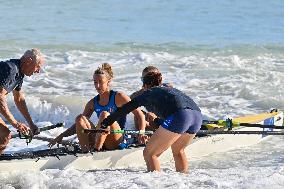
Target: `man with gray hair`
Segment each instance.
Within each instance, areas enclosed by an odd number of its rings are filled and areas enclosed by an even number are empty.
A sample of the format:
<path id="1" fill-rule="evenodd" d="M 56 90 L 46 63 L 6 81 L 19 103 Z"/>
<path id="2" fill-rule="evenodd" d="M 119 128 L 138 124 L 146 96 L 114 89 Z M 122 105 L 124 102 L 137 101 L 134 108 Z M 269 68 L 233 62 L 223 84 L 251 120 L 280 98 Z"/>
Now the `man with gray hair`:
<path id="1" fill-rule="evenodd" d="M 25 52 L 23 56 L 19 59 L 12 59 L 5 61 L 0 61 L 0 115 L 2 115 L 2 118 L 0 116 L 0 154 L 2 154 L 8 143 L 11 137 L 10 132 L 6 123 L 2 120 L 3 117 L 14 127 L 22 133 L 27 134 L 30 130 L 32 134 L 38 134 L 39 132 L 38 127 L 34 123 L 29 113 L 25 100 L 24 94 L 22 90 L 21 91 L 24 76 L 30 76 L 35 73 L 39 73 L 40 69 L 44 63 L 44 59 L 42 53 L 37 49 L 30 49 Z M 8 108 L 6 95 L 12 91 L 14 97 L 14 101 L 18 109 L 24 117 L 27 122 L 29 127 L 25 124 L 15 119 L 13 115 Z"/>

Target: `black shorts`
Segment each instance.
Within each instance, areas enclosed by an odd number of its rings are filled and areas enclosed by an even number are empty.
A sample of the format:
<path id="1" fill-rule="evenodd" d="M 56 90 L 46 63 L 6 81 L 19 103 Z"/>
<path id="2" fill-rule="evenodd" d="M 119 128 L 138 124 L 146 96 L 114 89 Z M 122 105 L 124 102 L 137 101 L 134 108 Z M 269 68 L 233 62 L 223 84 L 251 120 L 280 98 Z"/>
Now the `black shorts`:
<path id="1" fill-rule="evenodd" d="M 195 110 L 187 109 L 182 109 L 180 110 L 179 110 L 173 114 L 167 117 L 166 119 L 161 126 L 166 129 L 172 132 L 174 132 L 180 134 L 185 133 L 194 134 L 198 132 L 200 130 L 202 122 L 202 116 L 201 112 Z"/>

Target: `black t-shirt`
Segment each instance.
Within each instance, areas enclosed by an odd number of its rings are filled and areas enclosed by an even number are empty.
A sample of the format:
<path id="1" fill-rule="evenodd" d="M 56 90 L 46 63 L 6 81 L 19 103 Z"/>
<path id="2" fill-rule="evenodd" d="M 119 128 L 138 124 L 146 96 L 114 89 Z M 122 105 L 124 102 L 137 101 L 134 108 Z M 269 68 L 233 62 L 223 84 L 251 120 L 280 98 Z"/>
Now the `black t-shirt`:
<path id="1" fill-rule="evenodd" d="M 172 114 L 181 109 L 186 109 L 186 108 L 198 111 L 201 111 L 199 107 L 197 105 L 191 98 L 181 91 L 172 87 L 154 87 L 144 92 L 132 100 L 138 104 L 138 106 L 143 106 L 150 112 L 151 112 L 155 113 L 158 117 L 165 118 Z"/>
<path id="2" fill-rule="evenodd" d="M 129 102 L 125 104 L 114 112 L 104 120 L 102 124 L 106 126 L 110 125 L 120 117 L 125 115 L 137 108 L 143 106 L 149 111 L 154 113 L 162 119 L 166 118 L 177 111 L 181 109 L 190 109 L 195 110 L 200 112 L 201 110 L 193 100 L 188 96 L 184 93 L 175 88 L 165 87 L 154 87 L 142 93 L 142 94 L 136 97 Z"/>
<path id="3" fill-rule="evenodd" d="M 11 59 L 9 60 L 0 62 L 0 87 L 3 87 L 7 92 L 8 93 L 14 90 L 20 91 L 22 86 L 24 75 L 24 74 L 20 72 L 20 59 Z"/>

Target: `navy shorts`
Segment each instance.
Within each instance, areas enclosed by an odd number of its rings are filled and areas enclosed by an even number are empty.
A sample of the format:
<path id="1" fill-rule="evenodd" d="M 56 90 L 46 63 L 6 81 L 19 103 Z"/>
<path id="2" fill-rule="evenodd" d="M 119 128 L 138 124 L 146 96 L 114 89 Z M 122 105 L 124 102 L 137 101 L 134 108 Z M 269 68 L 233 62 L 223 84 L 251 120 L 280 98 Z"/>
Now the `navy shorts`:
<path id="1" fill-rule="evenodd" d="M 202 122 L 202 116 L 201 112 L 195 110 L 187 109 L 183 109 L 179 110 L 173 114 L 167 117 L 161 126 L 166 129 L 172 132 L 174 132 L 180 134 L 185 133 L 194 134 L 198 132 L 200 130 Z"/>

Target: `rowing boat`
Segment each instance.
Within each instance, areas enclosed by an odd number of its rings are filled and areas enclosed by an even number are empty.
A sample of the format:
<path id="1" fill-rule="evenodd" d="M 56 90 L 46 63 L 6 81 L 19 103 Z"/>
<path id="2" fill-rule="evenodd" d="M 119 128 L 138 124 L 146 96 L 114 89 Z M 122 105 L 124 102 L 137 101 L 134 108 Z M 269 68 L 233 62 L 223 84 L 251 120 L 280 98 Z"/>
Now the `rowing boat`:
<path id="1" fill-rule="evenodd" d="M 38 171 L 48 169 L 74 169 L 83 170 L 127 168 L 129 167 L 146 166 L 143 157 L 143 147 L 132 147 L 122 150 L 104 151 L 85 154 L 80 153 L 72 154 L 73 150 L 67 151 L 65 147 L 63 151 L 61 148 L 53 149 L 46 155 L 45 151 L 40 151 L 31 155 L 28 153 L 24 156 L 16 156 L 6 155 L 7 158 L 0 158 L 0 171 L 31 170 Z M 201 137 L 196 137 L 191 145 L 186 148 L 186 153 L 191 160 L 197 159 L 215 152 L 224 152 L 229 150 L 235 148 L 253 145 L 259 143 L 260 141 L 269 139 L 269 136 L 264 134 L 249 134 L 241 135 L 237 134 L 231 135 L 208 135 Z M 267 125 L 283 126 L 283 112 L 274 111 L 274 112 L 265 113 L 234 118 L 232 121 L 246 123 L 255 123 Z M 233 131 L 272 131 L 274 128 L 263 128 L 239 126 L 233 128 Z M 170 148 L 159 157 L 161 163 L 173 161 L 173 160 Z M 209 123 L 208 128 L 212 130 L 221 127 L 218 125 Z"/>

